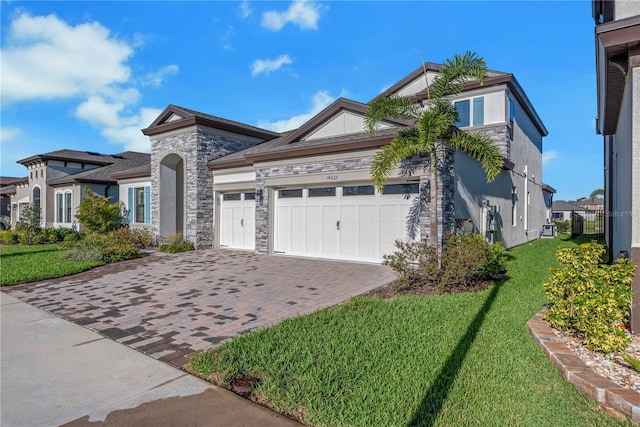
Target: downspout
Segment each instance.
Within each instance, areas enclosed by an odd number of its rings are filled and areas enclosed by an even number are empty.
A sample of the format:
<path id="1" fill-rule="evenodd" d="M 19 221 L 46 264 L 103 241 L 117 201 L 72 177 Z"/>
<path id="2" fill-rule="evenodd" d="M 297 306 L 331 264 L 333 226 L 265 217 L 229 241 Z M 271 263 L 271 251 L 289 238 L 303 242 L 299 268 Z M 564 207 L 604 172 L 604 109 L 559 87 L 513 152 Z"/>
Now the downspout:
<path id="1" fill-rule="evenodd" d="M 528 228 L 528 211 L 529 207 L 528 206 L 529 202 L 528 183 L 528 165 L 525 165 L 524 168 L 524 199 L 525 197 L 524 204 L 524 227 L 525 233 L 529 234 L 528 233 L 529 229 Z"/>

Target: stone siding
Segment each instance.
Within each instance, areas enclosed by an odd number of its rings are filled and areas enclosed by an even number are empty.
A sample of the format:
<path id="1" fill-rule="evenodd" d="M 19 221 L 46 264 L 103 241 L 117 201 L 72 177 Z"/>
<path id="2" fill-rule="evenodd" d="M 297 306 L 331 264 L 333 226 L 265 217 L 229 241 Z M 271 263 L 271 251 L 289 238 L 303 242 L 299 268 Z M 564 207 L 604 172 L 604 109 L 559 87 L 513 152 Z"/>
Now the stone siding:
<path id="1" fill-rule="evenodd" d="M 511 160 L 511 152 L 512 130 L 512 126 L 503 124 L 501 125 L 488 125 L 480 128 L 467 130 L 470 134 L 475 132 L 489 136 L 496 144 L 500 149 L 505 158 Z"/>
<path id="2" fill-rule="evenodd" d="M 214 206 L 212 182 L 212 173 L 207 166 L 208 162 L 234 152 L 248 148 L 254 144 L 245 141 L 237 140 L 212 132 L 205 132 L 201 130 L 191 129 L 183 133 L 162 138 L 152 141 L 151 166 L 151 227 L 154 234 L 160 237 L 160 187 L 159 180 L 161 160 L 170 154 L 176 154 L 183 159 L 185 193 L 184 208 L 184 238 L 194 243 L 197 249 L 211 247 L 213 243 L 214 231 Z"/>

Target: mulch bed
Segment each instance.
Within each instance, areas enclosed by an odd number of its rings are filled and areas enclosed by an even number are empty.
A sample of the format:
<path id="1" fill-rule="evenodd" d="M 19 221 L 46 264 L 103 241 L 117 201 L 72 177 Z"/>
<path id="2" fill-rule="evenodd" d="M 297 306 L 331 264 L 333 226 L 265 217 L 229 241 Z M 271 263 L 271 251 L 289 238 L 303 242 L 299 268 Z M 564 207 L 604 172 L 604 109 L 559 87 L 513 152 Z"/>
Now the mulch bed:
<path id="1" fill-rule="evenodd" d="M 456 285 L 450 286 L 443 290 L 439 289 L 436 283 L 424 280 L 412 282 L 408 284 L 398 280 L 364 294 L 366 296 L 377 296 L 384 299 L 390 299 L 397 295 L 423 295 L 423 296 L 469 292 L 475 292 L 485 290 L 490 288 L 497 282 L 493 281 L 479 281 L 469 285 Z"/>

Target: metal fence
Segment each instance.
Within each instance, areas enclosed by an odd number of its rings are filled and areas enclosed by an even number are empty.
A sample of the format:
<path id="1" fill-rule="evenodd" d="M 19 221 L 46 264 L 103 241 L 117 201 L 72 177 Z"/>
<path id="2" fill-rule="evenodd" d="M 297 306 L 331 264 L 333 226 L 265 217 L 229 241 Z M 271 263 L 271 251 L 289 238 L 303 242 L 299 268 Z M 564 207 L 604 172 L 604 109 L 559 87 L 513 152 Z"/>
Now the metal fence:
<path id="1" fill-rule="evenodd" d="M 571 234 L 572 238 L 580 237 L 598 239 L 604 239 L 605 235 L 605 214 L 604 210 L 575 210 L 571 212 Z"/>

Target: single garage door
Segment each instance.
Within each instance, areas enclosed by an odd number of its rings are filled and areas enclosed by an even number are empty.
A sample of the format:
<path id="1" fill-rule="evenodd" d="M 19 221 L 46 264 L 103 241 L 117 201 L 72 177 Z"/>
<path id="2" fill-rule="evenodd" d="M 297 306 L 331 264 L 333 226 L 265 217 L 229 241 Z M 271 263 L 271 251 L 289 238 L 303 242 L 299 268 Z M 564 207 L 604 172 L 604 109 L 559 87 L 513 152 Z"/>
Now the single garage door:
<path id="1" fill-rule="evenodd" d="M 325 258 L 373 262 L 381 262 L 384 254 L 389 254 L 395 250 L 394 242 L 398 239 L 407 240 L 406 219 L 413 201 L 418 195 L 418 183 L 387 185 L 383 194 L 378 193 L 371 185 L 356 185 L 314 188 L 296 188 L 278 190 L 276 194 L 274 251 L 278 253 Z"/>
<path id="2" fill-rule="evenodd" d="M 220 195 L 220 246 L 239 249 L 255 249 L 255 192 L 235 192 L 233 193 L 224 193 Z"/>

